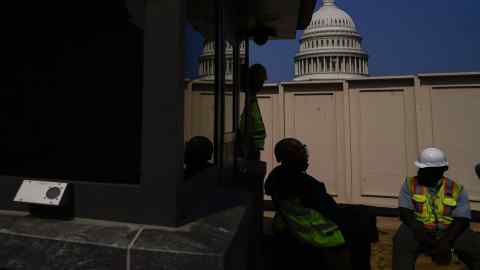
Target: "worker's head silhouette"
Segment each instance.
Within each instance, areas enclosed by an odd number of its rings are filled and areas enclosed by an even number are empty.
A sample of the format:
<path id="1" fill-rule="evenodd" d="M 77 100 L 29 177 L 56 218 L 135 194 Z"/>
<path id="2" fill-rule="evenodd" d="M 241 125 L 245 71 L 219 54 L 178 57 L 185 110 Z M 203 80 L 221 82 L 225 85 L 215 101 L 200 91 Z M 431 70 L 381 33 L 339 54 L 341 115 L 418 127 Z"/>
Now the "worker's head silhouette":
<path id="1" fill-rule="evenodd" d="M 274 151 L 275 152 L 275 156 L 278 162 L 282 163 L 284 166 L 297 171 L 305 171 L 308 167 L 308 159 L 309 159 L 307 147 L 303 143 L 298 140 L 294 138 L 285 138 L 276 144 Z"/>
<path id="2" fill-rule="evenodd" d="M 248 68 L 248 79 L 246 75 L 245 69 L 242 69 L 241 81 L 242 87 L 242 88 L 249 91 L 249 93 L 254 94 L 260 92 L 263 88 L 265 81 L 268 79 L 267 72 L 264 66 L 260 64 L 254 64 Z"/>
<path id="3" fill-rule="evenodd" d="M 418 170 L 417 176 L 419 180 L 420 183 L 424 185 L 429 187 L 433 187 L 437 185 L 443 177 L 445 172 L 448 170 L 448 167 L 444 166 L 446 167 L 436 167 L 422 168 Z"/>
<path id="4" fill-rule="evenodd" d="M 213 145 L 211 141 L 207 138 L 202 136 L 195 136 L 188 141 L 185 146 L 185 163 L 187 167 L 192 166 L 201 165 L 207 163 L 212 158 L 213 150 Z"/>
<path id="5" fill-rule="evenodd" d="M 265 82 L 268 78 L 267 76 L 267 72 L 264 66 L 260 64 L 255 64 L 250 67 L 249 72 L 249 85 L 250 89 L 256 93 L 260 92 L 262 89 Z"/>

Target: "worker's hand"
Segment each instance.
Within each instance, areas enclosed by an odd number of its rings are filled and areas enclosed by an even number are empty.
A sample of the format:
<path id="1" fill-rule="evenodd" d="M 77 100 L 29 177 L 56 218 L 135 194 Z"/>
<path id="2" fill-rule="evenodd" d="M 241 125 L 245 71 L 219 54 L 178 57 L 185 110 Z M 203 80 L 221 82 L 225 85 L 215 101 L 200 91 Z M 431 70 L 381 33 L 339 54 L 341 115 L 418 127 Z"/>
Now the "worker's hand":
<path id="1" fill-rule="evenodd" d="M 449 241 L 445 239 L 440 239 L 435 242 L 431 255 L 432 253 L 432 258 L 435 263 L 442 265 L 447 265 L 450 263 L 452 255 L 451 252 L 451 246 Z"/>

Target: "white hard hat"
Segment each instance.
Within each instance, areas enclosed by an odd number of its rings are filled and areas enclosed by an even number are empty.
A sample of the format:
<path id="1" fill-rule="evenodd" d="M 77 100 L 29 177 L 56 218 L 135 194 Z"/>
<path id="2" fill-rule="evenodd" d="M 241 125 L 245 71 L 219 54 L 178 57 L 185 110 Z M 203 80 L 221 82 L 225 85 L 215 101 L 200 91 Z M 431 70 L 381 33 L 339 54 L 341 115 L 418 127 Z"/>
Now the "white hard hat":
<path id="1" fill-rule="evenodd" d="M 428 148 L 424 149 L 420 155 L 419 160 L 415 161 L 415 165 L 419 168 L 439 167 L 443 167 L 448 166 L 448 162 L 446 156 L 443 151 L 437 148 Z"/>

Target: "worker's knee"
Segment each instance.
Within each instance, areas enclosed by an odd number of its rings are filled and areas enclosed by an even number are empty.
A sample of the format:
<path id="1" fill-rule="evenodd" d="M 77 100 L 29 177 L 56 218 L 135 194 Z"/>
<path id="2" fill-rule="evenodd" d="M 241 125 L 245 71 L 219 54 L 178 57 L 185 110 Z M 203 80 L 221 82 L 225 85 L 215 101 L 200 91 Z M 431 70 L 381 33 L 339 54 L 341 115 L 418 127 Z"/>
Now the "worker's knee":
<path id="1" fill-rule="evenodd" d="M 474 232 L 468 229 L 460 235 L 455 241 L 454 245 L 454 249 L 461 261 L 468 265 L 469 269 L 480 269 L 480 235 Z"/>
<path id="2" fill-rule="evenodd" d="M 468 229 L 458 236 L 454 243 L 454 248 L 457 252 L 461 253 L 465 253 L 467 254 L 474 253 L 471 255 L 478 253 L 478 250 L 480 250 L 480 235 L 476 233 L 469 229 Z"/>

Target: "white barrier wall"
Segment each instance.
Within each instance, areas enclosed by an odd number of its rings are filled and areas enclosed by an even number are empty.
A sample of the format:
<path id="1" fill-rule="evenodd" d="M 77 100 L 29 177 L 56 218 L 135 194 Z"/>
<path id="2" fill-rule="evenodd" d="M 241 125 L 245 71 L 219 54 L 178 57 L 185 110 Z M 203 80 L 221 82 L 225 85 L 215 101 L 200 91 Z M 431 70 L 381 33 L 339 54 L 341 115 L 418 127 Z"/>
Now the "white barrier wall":
<path id="1" fill-rule="evenodd" d="M 404 180 L 407 175 L 414 175 L 416 171 L 413 162 L 416 158 L 417 152 L 414 93 L 414 77 L 392 80 L 370 80 L 349 82 L 349 89 L 347 93 L 349 97 L 351 145 L 351 160 L 352 202 L 380 206 L 397 207 L 397 195 Z"/>
<path id="2" fill-rule="evenodd" d="M 285 137 L 293 137 L 298 139 L 308 146 L 310 161 L 309 173 L 326 184 L 328 192 L 336 197 L 337 201 L 346 202 L 350 199 L 346 188 L 345 163 L 345 128 L 344 113 L 345 109 L 344 102 L 343 86 L 342 83 L 321 84 L 309 84 L 294 83 L 284 85 L 285 115 Z"/>
<path id="3" fill-rule="evenodd" d="M 317 82 L 290 82 L 267 86 L 259 96 L 259 103 L 267 131 L 266 147 L 261 158 L 267 162 L 269 172 L 276 164 L 273 151 L 275 143 L 285 137 L 295 137 L 307 144 L 310 154 L 310 164 L 309 173 L 325 183 L 329 192 L 340 202 L 364 204 L 386 207 L 396 207 L 399 189 L 406 176 L 416 175 L 416 169 L 413 163 L 420 151 L 427 146 L 436 146 L 446 151 L 450 164 L 448 175 L 464 185 L 469 193 L 473 209 L 480 210 L 480 180 L 476 178 L 473 168 L 480 159 L 480 73 L 464 74 L 437 74 L 395 77 L 374 77 L 349 81 Z M 190 122 L 186 119 L 186 130 L 191 130 L 191 135 L 213 136 L 213 92 L 200 91 L 201 87 L 194 87 L 190 99 L 186 97 L 186 103 L 191 100 Z"/>
<path id="4" fill-rule="evenodd" d="M 447 75 L 429 74 L 417 76 L 416 87 L 418 95 L 417 100 L 420 107 L 417 112 L 419 116 L 418 128 L 424 130 L 417 135 L 424 146 L 437 145 L 446 151 L 449 159 L 449 168 L 448 175 L 462 184 L 468 192 L 474 209 L 480 210 L 480 181 L 475 174 L 473 168 L 480 160 L 480 74 L 467 74 Z"/>

